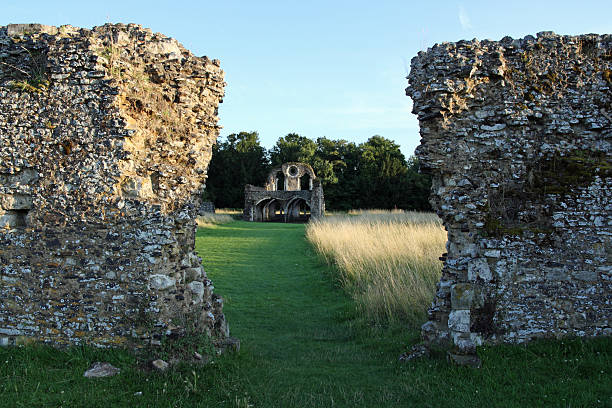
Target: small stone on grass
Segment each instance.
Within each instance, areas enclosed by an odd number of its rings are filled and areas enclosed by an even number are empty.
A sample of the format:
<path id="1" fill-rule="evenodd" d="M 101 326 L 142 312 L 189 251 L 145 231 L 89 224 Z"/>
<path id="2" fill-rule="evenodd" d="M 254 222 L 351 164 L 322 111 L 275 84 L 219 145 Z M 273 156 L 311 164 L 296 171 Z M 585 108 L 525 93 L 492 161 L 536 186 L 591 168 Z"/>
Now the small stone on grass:
<path id="1" fill-rule="evenodd" d="M 109 363 L 103 362 L 96 362 L 84 373 L 84 377 L 91 378 L 99 378 L 113 376 L 119 373 L 120 369 L 113 366 Z"/>
<path id="2" fill-rule="evenodd" d="M 161 359 L 159 359 L 152 361 L 152 367 L 159 371 L 164 371 L 169 368 L 169 363 Z"/>

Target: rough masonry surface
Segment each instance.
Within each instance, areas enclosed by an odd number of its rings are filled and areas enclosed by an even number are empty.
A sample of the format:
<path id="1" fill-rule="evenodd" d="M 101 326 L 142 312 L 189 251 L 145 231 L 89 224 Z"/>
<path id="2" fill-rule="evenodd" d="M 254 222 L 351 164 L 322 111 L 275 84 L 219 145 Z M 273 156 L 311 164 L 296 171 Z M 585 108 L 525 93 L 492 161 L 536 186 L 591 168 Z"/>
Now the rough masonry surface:
<path id="1" fill-rule="evenodd" d="M 427 322 L 421 330 L 427 343 L 452 344 L 457 355 L 474 353 L 475 347 L 485 342 L 522 342 L 539 337 L 611 335 L 612 304 L 612 35 L 559 36 L 547 31 L 520 39 L 505 38 L 498 42 L 472 40 L 437 45 L 413 58 L 407 93 L 413 100 L 420 124 L 421 143 L 416 153 L 423 168 L 433 175 L 431 202 L 448 230 L 447 254 L 443 255 L 443 273 Z"/>
<path id="2" fill-rule="evenodd" d="M 213 144 L 218 134 L 217 108 L 224 95 L 224 79 L 217 60 L 196 57 L 175 40 L 136 25 L 109 24 L 89 30 L 69 26 L 55 27 L 32 24 L 0 27 L 0 344 L 12 344 L 31 339 L 57 344 L 89 343 L 102 346 L 159 343 L 163 336 L 196 332 L 223 338 L 229 334 L 222 310 L 222 299 L 214 294 L 195 250 L 195 222 Z"/>

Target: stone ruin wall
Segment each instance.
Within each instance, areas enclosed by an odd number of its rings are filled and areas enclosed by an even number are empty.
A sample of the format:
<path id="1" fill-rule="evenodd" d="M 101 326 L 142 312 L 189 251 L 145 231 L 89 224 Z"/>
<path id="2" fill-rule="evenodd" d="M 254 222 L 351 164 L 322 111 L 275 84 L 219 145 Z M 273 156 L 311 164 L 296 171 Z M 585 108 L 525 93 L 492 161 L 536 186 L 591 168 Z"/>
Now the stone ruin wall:
<path id="1" fill-rule="evenodd" d="M 91 343 L 100 346 L 158 344 L 163 335 L 204 332 L 221 339 L 228 335 L 221 298 L 212 293 L 213 288 L 194 250 L 196 227 L 195 223 L 212 148 L 218 134 L 217 108 L 224 95 L 223 73 L 217 60 L 196 57 L 175 40 L 136 25 L 109 24 L 89 30 L 69 26 L 11 25 L 0 28 L 0 344 L 12 344 L 34 339 L 55 344 Z"/>
<path id="2" fill-rule="evenodd" d="M 441 281 L 422 333 L 425 343 L 453 345 L 451 356 L 469 355 L 482 343 L 521 342 L 540 337 L 611 335 L 612 306 L 612 35 L 561 36 L 545 32 L 515 40 L 507 37 L 498 42 L 472 40 L 437 45 L 413 58 L 407 93 L 413 100 L 422 138 L 417 154 L 423 168 L 433 175 L 431 202 L 449 232 Z"/>

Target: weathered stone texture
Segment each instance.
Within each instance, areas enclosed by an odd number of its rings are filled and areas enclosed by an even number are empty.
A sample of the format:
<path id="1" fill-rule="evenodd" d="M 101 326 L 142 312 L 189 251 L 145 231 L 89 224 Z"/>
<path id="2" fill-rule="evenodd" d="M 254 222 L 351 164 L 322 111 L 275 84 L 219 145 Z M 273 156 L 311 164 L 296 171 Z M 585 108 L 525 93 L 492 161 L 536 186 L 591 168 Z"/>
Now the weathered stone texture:
<path id="1" fill-rule="evenodd" d="M 162 335 L 192 330 L 222 337 L 228 335 L 220 298 L 212 293 L 213 288 L 195 252 L 195 220 L 213 144 L 218 134 L 217 109 L 224 92 L 223 74 L 218 61 L 195 57 L 175 40 L 136 25 L 109 24 L 89 30 L 67 26 L 13 25 L 0 28 L 0 335 L 4 344 L 30 338 L 58 344 L 86 342 L 99 345 L 158 342 Z"/>
<path id="2" fill-rule="evenodd" d="M 243 219 L 247 221 L 266 221 L 299 222 L 307 221 L 311 218 L 319 218 L 325 215 L 325 205 L 323 191 L 320 179 L 317 178 L 311 166 L 305 163 L 289 162 L 271 170 L 269 174 L 264 187 L 245 185 L 245 201 L 243 213 Z"/>
<path id="3" fill-rule="evenodd" d="M 538 337 L 611 335 L 612 308 L 612 35 L 557 36 L 551 32 L 516 40 L 507 37 L 498 42 L 472 40 L 437 45 L 413 58 L 407 94 L 412 97 L 420 123 L 421 143 L 416 152 L 422 166 L 433 175 L 431 203 L 443 220 L 449 233 L 442 278 L 426 324 L 422 330 L 425 341 L 452 343 L 459 352 L 470 353 L 482 342 L 521 342 Z"/>

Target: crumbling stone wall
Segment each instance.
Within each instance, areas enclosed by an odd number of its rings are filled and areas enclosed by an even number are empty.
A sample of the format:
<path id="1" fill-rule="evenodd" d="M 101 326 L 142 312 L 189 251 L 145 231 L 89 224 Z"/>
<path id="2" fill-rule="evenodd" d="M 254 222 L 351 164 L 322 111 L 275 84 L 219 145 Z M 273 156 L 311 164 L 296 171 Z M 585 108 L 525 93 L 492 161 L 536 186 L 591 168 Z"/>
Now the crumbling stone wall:
<path id="1" fill-rule="evenodd" d="M 516 40 L 507 37 L 499 41 L 464 41 L 437 45 L 413 58 L 407 93 L 413 99 L 422 138 L 417 154 L 421 164 L 433 177 L 431 203 L 443 220 L 448 232 L 447 252 L 444 256 L 443 275 L 422 334 L 427 342 L 454 344 L 457 355 L 472 353 L 481 342 L 522 342 L 538 337 L 611 335 L 612 308 L 612 35 L 560 36 L 546 32 Z"/>
<path id="2" fill-rule="evenodd" d="M 217 108 L 224 95 L 223 73 L 217 60 L 196 57 L 174 40 L 136 25 L 109 24 L 89 30 L 69 26 L 11 25 L 0 28 L 0 343 L 8 344 L 31 338 L 57 344 L 89 343 L 99 345 L 158 343 L 162 335 L 203 332 L 222 338 L 228 334 L 220 297 L 216 296 L 194 250 L 197 213 L 213 144 L 218 134 Z"/>

